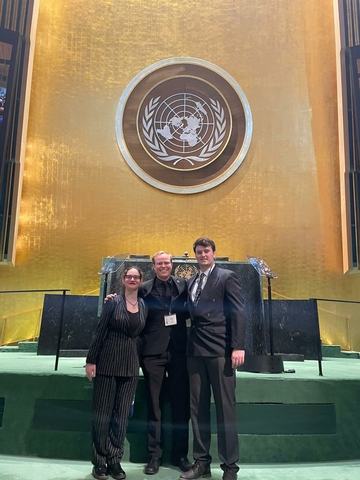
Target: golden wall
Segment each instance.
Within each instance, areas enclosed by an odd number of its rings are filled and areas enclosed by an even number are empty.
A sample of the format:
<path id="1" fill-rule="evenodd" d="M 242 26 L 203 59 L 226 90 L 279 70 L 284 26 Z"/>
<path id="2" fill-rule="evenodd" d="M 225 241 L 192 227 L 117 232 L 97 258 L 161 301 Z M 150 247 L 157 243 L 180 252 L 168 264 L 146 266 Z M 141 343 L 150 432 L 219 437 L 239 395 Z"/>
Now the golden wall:
<path id="1" fill-rule="evenodd" d="M 360 300 L 360 275 L 343 275 L 341 235 L 336 90 L 334 21 L 332 0 L 210 0 L 206 2 L 150 0 L 40 0 L 23 189 L 15 267 L 0 266 L 0 289 L 26 289 L 69 288 L 72 294 L 98 293 L 99 281 L 98 271 L 104 256 L 121 253 L 148 254 L 164 249 L 178 255 L 191 250 L 192 241 L 203 234 L 216 240 L 218 255 L 245 262 L 246 254 L 263 257 L 279 277 L 272 282 L 274 298 L 303 298 L 316 297 Z M 158 190 L 144 182 L 132 172 L 120 154 L 115 135 L 115 115 L 120 96 L 135 75 L 149 65 L 166 58 L 183 56 L 203 59 L 224 69 L 241 85 L 252 110 L 254 130 L 250 149 L 240 168 L 224 183 L 201 194 L 178 195 Z M 43 295 L 26 294 L 19 296 L 8 294 L 1 297 L 1 317 L 7 317 L 3 343 L 33 337 Z M 343 347 L 360 350 L 360 308 L 322 303 L 320 307 L 322 338 L 325 343 L 341 342 Z M 31 322 L 22 322 L 25 310 L 33 313 Z"/>

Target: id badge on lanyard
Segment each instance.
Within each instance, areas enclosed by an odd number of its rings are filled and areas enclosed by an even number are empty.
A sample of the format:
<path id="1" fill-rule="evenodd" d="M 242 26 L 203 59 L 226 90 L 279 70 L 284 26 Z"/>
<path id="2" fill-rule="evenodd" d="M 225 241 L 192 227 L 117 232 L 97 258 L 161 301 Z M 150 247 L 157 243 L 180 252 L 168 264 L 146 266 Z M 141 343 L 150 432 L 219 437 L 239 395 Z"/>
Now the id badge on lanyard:
<path id="1" fill-rule="evenodd" d="M 171 312 L 170 311 L 169 315 L 165 315 L 164 318 L 165 326 L 172 326 L 177 324 L 177 321 L 176 314 L 171 314 Z"/>

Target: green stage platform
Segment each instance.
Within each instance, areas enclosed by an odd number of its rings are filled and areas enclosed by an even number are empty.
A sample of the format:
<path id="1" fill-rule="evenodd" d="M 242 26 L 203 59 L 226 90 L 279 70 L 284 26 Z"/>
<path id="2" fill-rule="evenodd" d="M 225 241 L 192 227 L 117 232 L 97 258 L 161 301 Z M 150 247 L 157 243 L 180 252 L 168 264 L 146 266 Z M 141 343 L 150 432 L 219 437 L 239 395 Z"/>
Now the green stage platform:
<path id="1" fill-rule="evenodd" d="M 323 377 L 319 376 L 317 361 L 284 362 L 285 370 L 295 369 L 295 373 L 261 374 L 237 371 L 237 407 L 241 462 L 247 464 L 294 462 L 315 462 L 360 460 L 360 359 L 323 359 Z M 92 387 L 84 375 L 84 358 L 60 357 L 58 371 L 54 372 L 55 356 L 38 356 L 34 353 L 23 353 L 0 351 L 0 455 L 14 455 L 87 461 L 90 457 L 90 443 Z M 140 378 L 133 417 L 130 422 L 127 438 L 125 461 L 142 464 L 147 461 L 146 442 L 146 410 L 143 382 Z M 165 428 L 165 461 L 168 455 L 169 437 Z M 212 450 L 214 461 L 218 461 L 215 435 Z M 169 408 L 165 398 L 165 418 L 169 420 Z"/>
<path id="2" fill-rule="evenodd" d="M 339 462 L 268 464 L 241 464 L 237 480 L 360 480 L 360 461 L 345 461 Z M 91 474 L 91 463 L 82 461 L 51 459 L 42 459 L 26 457 L 0 455 L 0 463 L 1 469 L 0 480 L 94 480 Z M 179 480 L 180 471 L 176 467 L 162 466 L 156 476 L 146 476 L 143 471 L 143 465 L 126 462 L 121 463 L 129 479 L 134 480 Z M 211 480 L 222 480 L 222 472 L 219 463 L 212 463 L 211 468 L 212 475 Z"/>

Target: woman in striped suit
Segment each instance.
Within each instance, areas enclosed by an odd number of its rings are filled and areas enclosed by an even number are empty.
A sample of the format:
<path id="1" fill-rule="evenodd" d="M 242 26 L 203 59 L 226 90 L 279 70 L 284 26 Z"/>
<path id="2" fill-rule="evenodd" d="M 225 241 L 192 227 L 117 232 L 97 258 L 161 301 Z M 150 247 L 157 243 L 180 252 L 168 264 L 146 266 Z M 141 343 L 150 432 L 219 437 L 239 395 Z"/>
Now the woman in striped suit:
<path id="1" fill-rule="evenodd" d="M 115 480 L 123 480 L 126 476 L 120 464 L 124 449 L 124 443 L 130 410 L 138 379 L 139 367 L 138 336 L 145 326 L 146 308 L 142 299 L 138 298 L 138 289 L 143 277 L 141 270 L 134 268 L 127 268 L 122 277 L 122 281 L 124 288 L 124 294 L 116 296 L 105 304 L 86 359 L 86 376 L 91 382 L 94 378 L 93 401 L 93 427 L 92 431 L 93 445 L 93 477 L 102 480 L 107 479 L 109 473 Z"/>

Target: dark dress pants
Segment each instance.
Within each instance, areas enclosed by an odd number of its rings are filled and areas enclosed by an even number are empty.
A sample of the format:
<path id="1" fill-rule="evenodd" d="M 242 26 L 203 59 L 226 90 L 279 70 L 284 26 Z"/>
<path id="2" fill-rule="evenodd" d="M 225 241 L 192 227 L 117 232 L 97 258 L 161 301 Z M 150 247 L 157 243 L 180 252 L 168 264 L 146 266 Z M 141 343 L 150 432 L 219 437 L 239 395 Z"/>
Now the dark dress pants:
<path id="1" fill-rule="evenodd" d="M 231 366 L 231 359 L 227 357 L 192 357 L 188 356 L 188 369 L 190 384 L 190 408 L 194 439 L 194 459 L 206 464 L 210 464 L 212 459 L 210 454 L 211 432 L 211 421 L 210 416 L 211 394 L 212 389 L 215 405 L 217 422 L 218 454 L 221 461 L 227 466 L 237 471 L 236 463 L 239 457 L 238 435 L 236 425 L 236 400 L 235 395 L 236 375 Z"/>
<path id="2" fill-rule="evenodd" d="M 189 382 L 188 378 L 185 353 L 180 353 L 170 347 L 162 354 L 142 357 L 142 368 L 144 375 L 147 394 L 148 412 L 147 418 L 148 422 L 148 451 L 152 458 L 162 458 L 162 440 L 161 436 L 162 424 L 162 407 L 161 403 L 163 383 L 167 372 L 170 401 L 172 425 L 172 439 L 171 462 L 175 463 L 181 458 L 187 456 L 188 450 L 189 422 L 190 415 L 189 408 Z"/>
<path id="3" fill-rule="evenodd" d="M 118 377 L 98 375 L 93 380 L 94 384 L 93 389 L 93 427 L 92 431 L 93 445 L 93 455 L 92 462 L 95 466 L 106 465 L 113 465 L 118 462 L 120 462 L 124 452 L 124 443 L 129 417 L 130 409 L 138 380 L 138 377 Z"/>

